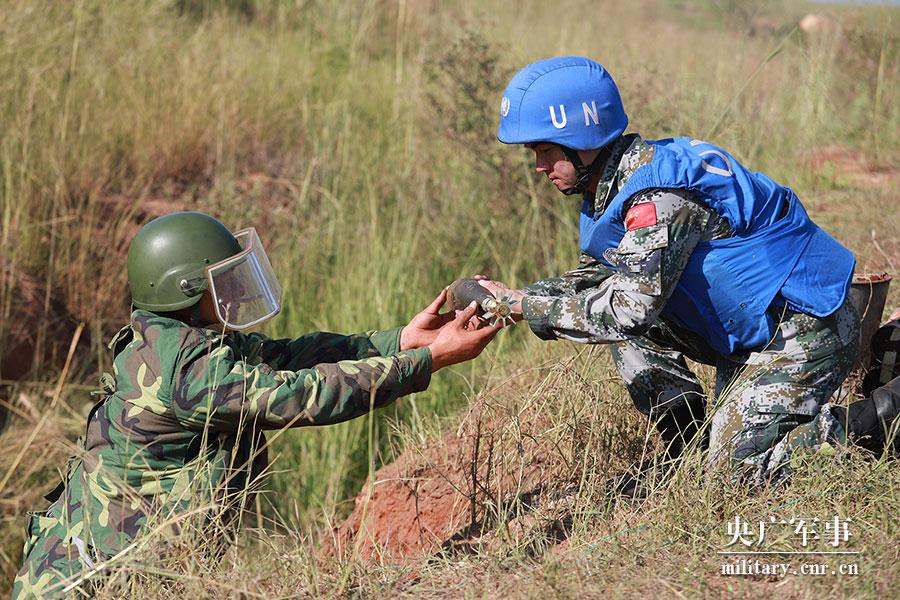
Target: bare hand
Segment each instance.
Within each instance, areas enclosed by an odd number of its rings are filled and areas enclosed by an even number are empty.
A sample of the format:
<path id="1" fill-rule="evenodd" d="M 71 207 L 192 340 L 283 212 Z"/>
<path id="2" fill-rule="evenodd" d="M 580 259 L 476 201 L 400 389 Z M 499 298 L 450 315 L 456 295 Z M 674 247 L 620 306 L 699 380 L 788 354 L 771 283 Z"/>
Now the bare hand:
<path id="1" fill-rule="evenodd" d="M 408 325 L 402 329 L 400 337 L 400 351 L 428 346 L 436 337 L 441 327 L 454 320 L 455 312 L 451 311 L 441 314 L 440 309 L 447 301 L 447 290 L 445 287 L 434 300 L 411 320 Z"/>
<path id="2" fill-rule="evenodd" d="M 512 317 L 517 321 L 522 319 L 522 301 L 526 294 L 521 290 L 508 288 L 505 284 L 485 278 L 478 278 L 478 283 L 497 298 L 505 297 L 511 302 Z"/>
<path id="3" fill-rule="evenodd" d="M 446 366 L 470 360 L 478 356 L 501 328 L 500 324 L 493 326 L 479 320 L 472 321 L 476 311 L 476 304 L 474 301 L 466 308 L 458 312 L 457 317 L 439 329 L 433 342 L 429 345 L 432 355 L 432 373 Z"/>

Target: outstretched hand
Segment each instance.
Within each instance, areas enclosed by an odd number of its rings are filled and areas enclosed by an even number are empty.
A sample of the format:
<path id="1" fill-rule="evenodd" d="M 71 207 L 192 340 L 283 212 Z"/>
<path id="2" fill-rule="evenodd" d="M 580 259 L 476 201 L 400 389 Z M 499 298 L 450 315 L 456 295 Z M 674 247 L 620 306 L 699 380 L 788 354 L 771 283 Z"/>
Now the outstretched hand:
<path id="1" fill-rule="evenodd" d="M 502 324 L 490 325 L 485 321 L 476 319 L 476 303 L 472 302 L 469 306 L 462 310 L 449 322 L 439 329 L 435 338 L 428 346 L 432 355 L 432 373 L 446 366 L 470 360 L 478 356 L 502 327 Z"/>
<path id="2" fill-rule="evenodd" d="M 478 283 L 497 298 L 505 297 L 512 302 L 511 307 L 513 319 L 517 321 L 522 320 L 522 301 L 526 294 L 522 290 L 509 288 L 505 284 L 479 276 L 477 277 Z"/>
<path id="3" fill-rule="evenodd" d="M 400 350 L 405 350 L 428 346 L 436 337 L 439 329 L 454 319 L 456 315 L 453 310 L 440 314 L 440 310 L 447 301 L 447 288 L 444 288 L 439 294 L 428 306 L 415 316 L 401 332 L 400 341 Z"/>

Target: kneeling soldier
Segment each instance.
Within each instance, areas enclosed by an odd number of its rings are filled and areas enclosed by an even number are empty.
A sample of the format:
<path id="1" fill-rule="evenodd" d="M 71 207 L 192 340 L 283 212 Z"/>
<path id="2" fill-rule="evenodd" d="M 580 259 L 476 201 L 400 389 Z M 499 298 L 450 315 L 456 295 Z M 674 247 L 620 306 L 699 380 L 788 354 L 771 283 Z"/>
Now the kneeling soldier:
<path id="1" fill-rule="evenodd" d="M 648 140 L 625 132 L 628 122 L 616 84 L 603 66 L 585 57 L 558 57 L 531 64 L 512 78 L 501 101 L 498 139 L 505 144 L 522 144 L 534 152 L 536 172 L 544 174 L 564 194 L 581 196 L 580 237 L 582 264 L 571 272 L 512 291 L 498 282 L 481 281 L 490 292 L 513 300 L 514 319 L 525 319 L 539 338 L 611 344 L 612 357 L 637 409 L 656 423 L 672 458 L 679 456 L 704 422 L 706 401 L 699 381 L 687 364 L 686 357 L 715 367 L 717 408 L 711 418 L 710 455 L 730 463 L 757 485 L 782 476 L 794 448 L 846 441 L 848 435 L 881 440 L 900 408 L 900 395 L 890 386 L 847 411 L 830 406 L 828 400 L 850 371 L 856 357 L 859 333 L 858 316 L 847 296 L 855 261 L 852 254 L 813 222 L 794 193 L 763 174 L 747 169 L 726 151 L 710 143 L 690 138 Z"/>

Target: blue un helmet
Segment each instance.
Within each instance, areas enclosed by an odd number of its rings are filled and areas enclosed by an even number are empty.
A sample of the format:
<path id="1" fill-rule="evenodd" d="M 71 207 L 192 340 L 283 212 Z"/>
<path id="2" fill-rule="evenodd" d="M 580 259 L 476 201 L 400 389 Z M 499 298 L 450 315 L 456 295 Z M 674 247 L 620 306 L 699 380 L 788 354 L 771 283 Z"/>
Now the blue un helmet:
<path id="1" fill-rule="evenodd" d="M 619 93 L 614 81 L 603 66 L 587 57 L 565 56 L 542 60 L 527 66 L 514 76 L 506 88 L 501 103 L 501 117 L 498 132 L 499 141 L 506 144 L 519 144 L 545 142 L 558 144 L 576 168 L 579 183 L 563 192 L 567 194 L 583 193 L 591 177 L 605 163 L 608 153 L 602 151 L 590 166 L 583 165 L 576 152 L 607 147 L 625 131 L 628 121 Z"/>

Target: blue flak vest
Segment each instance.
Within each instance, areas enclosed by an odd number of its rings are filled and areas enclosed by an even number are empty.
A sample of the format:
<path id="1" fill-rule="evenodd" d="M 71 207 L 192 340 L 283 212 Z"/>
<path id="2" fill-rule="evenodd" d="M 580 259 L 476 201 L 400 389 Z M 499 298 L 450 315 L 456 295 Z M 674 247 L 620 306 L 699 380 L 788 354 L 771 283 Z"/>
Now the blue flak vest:
<path id="1" fill-rule="evenodd" d="M 711 144 L 685 137 L 645 142 L 655 147 L 651 162 L 639 167 L 628 179 L 601 215 L 593 215 L 593 203 L 587 200 L 582 207 L 580 231 L 582 251 L 615 269 L 604 257 L 604 252 L 617 247 L 625 234 L 623 207 L 628 199 L 640 191 L 655 188 L 687 189 L 732 225 L 733 237 L 698 243 L 673 292 L 661 314 L 704 337 L 716 351 L 726 354 L 763 347 L 773 338 L 775 324 L 767 309 L 774 303 L 820 317 L 831 314 L 843 304 L 847 295 L 855 262 L 853 254 L 813 222 L 794 193 L 763 174 L 747 170 L 727 152 Z"/>

